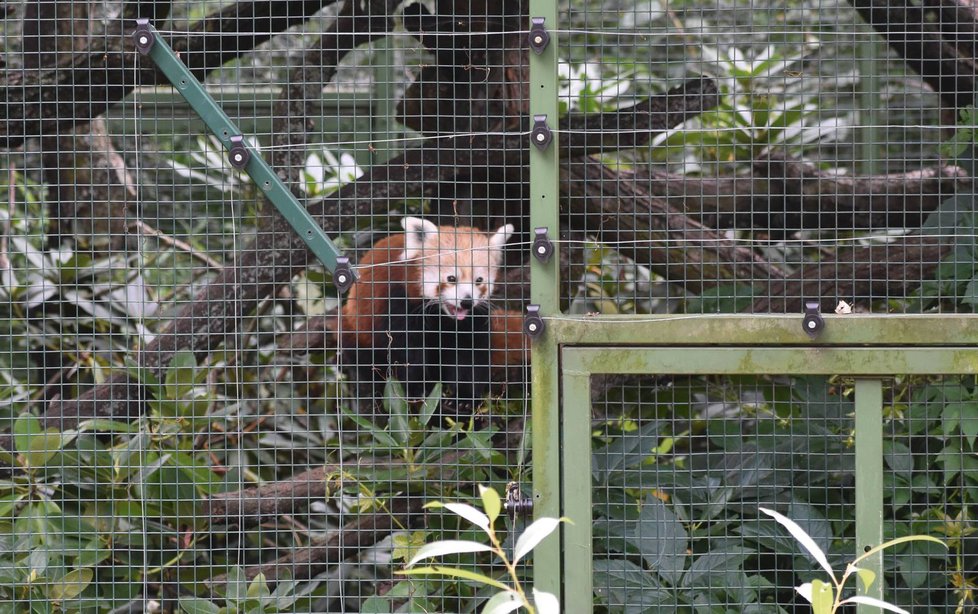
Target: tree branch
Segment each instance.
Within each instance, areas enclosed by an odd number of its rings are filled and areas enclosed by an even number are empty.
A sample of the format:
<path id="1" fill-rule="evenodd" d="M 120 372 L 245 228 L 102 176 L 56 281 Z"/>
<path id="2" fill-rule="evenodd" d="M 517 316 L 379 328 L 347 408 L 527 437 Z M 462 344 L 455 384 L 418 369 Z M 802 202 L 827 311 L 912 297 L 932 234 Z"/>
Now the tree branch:
<path id="1" fill-rule="evenodd" d="M 720 101 L 718 86 L 714 80 L 704 77 L 688 81 L 662 95 L 650 97 L 634 106 L 607 112 L 591 114 L 572 113 L 560 122 L 560 135 L 561 159 L 566 159 L 599 153 L 608 150 L 618 150 L 638 147 L 647 144 L 655 134 L 675 127 L 707 110 L 717 106 Z"/>
<path id="2" fill-rule="evenodd" d="M 135 72 L 137 53 L 131 38 L 135 17 L 160 17 L 158 12 L 165 3 L 129 2 L 121 19 L 106 27 L 106 33 L 116 33 L 97 40 L 86 53 L 73 54 L 68 63 L 38 71 L 0 70 L 0 148 L 11 149 L 20 145 L 26 138 L 66 131 L 73 126 L 86 123 L 126 96 L 138 85 L 151 85 L 168 82 L 147 59 L 138 63 L 139 69 Z M 207 73 L 246 53 L 271 38 L 273 34 L 305 22 L 323 7 L 337 0 L 293 0 L 272 2 L 255 0 L 238 2 L 194 24 L 188 34 L 169 37 L 169 43 L 198 79 L 204 79 Z M 238 32 L 245 24 L 252 32 Z"/>
<path id="3" fill-rule="evenodd" d="M 874 176 L 849 176 L 824 173 L 813 165 L 783 157 L 772 157 L 755 163 L 752 176 L 722 177 L 694 177 L 654 170 L 635 173 L 620 172 L 620 181 L 638 183 L 653 196 L 680 203 L 687 214 L 710 228 L 768 229 L 783 234 L 804 229 L 823 229 L 912 228 L 920 226 L 926 215 L 937 208 L 943 200 L 971 182 L 963 169 L 955 166 L 931 167 L 908 172 Z"/>
<path id="4" fill-rule="evenodd" d="M 782 280 L 772 280 L 761 298 L 755 300 L 749 311 L 756 313 L 784 313 L 801 312 L 804 301 L 820 300 L 823 311 L 831 312 L 840 299 L 852 304 L 861 301 L 888 298 L 904 298 L 919 286 L 921 281 L 932 278 L 941 261 L 953 248 L 953 243 L 937 238 L 909 236 L 893 242 L 840 251 L 835 257 L 825 261 L 803 264 L 790 276 Z"/>
<path id="5" fill-rule="evenodd" d="M 303 548 L 298 548 L 286 555 L 268 563 L 252 566 L 245 569 L 246 578 L 251 579 L 262 573 L 269 584 L 275 585 L 284 573 L 291 579 L 306 580 L 328 570 L 329 566 L 340 562 L 350 553 L 358 552 L 373 545 L 398 528 L 410 526 L 410 515 L 419 513 L 424 502 L 420 499 L 406 496 L 393 500 L 388 511 L 378 511 L 364 514 L 332 534 L 326 539 Z M 211 588 L 227 583 L 227 575 L 218 575 L 207 581 Z"/>
<path id="6" fill-rule="evenodd" d="M 571 226 L 598 237 L 599 241 L 611 245 L 638 263 L 647 266 L 667 279 L 685 285 L 686 290 L 697 294 L 724 281 L 739 279 L 746 280 L 783 278 L 784 274 L 779 268 L 765 261 L 748 249 L 718 235 L 710 229 L 691 219 L 661 199 L 652 197 L 644 187 L 633 182 L 619 181 L 615 171 L 594 160 L 587 159 L 584 163 L 575 162 L 564 167 L 564 184 L 561 192 L 562 204 L 569 213 Z"/>

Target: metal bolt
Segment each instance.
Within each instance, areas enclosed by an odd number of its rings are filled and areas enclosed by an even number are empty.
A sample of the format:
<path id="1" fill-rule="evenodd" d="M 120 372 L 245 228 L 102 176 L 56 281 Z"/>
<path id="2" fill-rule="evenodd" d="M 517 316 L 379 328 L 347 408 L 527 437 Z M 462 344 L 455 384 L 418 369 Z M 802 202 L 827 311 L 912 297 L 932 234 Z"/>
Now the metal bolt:
<path id="1" fill-rule="evenodd" d="M 536 332 L 537 328 L 537 326 L 535 323 L 531 323 L 527 326 L 531 333 L 532 332 Z"/>
<path id="2" fill-rule="evenodd" d="M 544 141 L 546 137 L 545 134 L 541 133 L 539 133 L 536 135 L 536 139 L 538 142 L 542 142 Z"/>
<path id="3" fill-rule="evenodd" d="M 817 323 L 814 321 L 809 321 L 808 324 L 808 328 L 813 329 L 817 326 Z"/>
<path id="4" fill-rule="evenodd" d="M 538 34 L 534 38 L 534 43 L 538 45 L 543 43 L 543 37 Z"/>
<path id="5" fill-rule="evenodd" d="M 144 45 L 148 44 L 149 40 L 148 36 L 142 35 L 139 39 L 139 43 L 140 45 Z"/>
<path id="6" fill-rule="evenodd" d="M 337 281 L 341 284 L 345 284 L 347 281 L 347 276 L 342 274 L 337 277 Z"/>
<path id="7" fill-rule="evenodd" d="M 541 255 L 546 253 L 547 249 L 546 246 L 542 245 L 540 245 L 537 249 L 537 253 L 541 254 Z"/>

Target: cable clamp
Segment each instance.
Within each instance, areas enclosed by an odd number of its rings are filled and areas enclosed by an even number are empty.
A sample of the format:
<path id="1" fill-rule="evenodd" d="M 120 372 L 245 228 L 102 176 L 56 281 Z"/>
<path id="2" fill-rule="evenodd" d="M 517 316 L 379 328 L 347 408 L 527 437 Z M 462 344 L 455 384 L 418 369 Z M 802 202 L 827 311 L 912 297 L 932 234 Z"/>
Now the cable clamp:
<path id="1" fill-rule="evenodd" d="M 140 18 L 136 20 L 137 24 L 132 36 L 137 50 L 141 55 L 147 55 L 153 48 L 155 41 L 155 37 L 154 32 L 148 18 Z"/>
<path id="2" fill-rule="evenodd" d="M 531 17 L 531 25 L 528 37 L 528 44 L 531 50 L 540 55 L 546 48 L 550 41 L 550 35 L 545 26 L 545 18 L 541 17 Z"/>
<path id="3" fill-rule="evenodd" d="M 549 146 L 553 139 L 553 133 L 547 122 L 547 114 L 533 115 L 533 124 L 530 133 L 531 142 L 541 151 L 545 151 Z"/>
<path id="4" fill-rule="evenodd" d="M 344 256 L 340 256 L 336 258 L 336 264 L 333 270 L 333 279 L 335 287 L 343 294 L 357 281 L 357 276 L 350 264 L 349 258 Z"/>
<path id="5" fill-rule="evenodd" d="M 524 333 L 531 338 L 537 338 L 544 332 L 545 324 L 540 314 L 540 306 L 537 304 L 531 304 L 526 306 L 526 313 L 524 317 L 523 328 Z"/>
<path id="6" fill-rule="evenodd" d="M 825 323 L 820 312 L 820 303 L 817 301 L 805 301 L 805 311 L 803 321 L 803 329 L 813 340 L 824 329 Z"/>
<path id="7" fill-rule="evenodd" d="M 540 262 L 544 264 L 549 262 L 554 252 L 554 246 L 548 235 L 548 227 L 538 227 L 534 229 L 535 237 L 532 244 L 532 252 L 534 257 Z"/>

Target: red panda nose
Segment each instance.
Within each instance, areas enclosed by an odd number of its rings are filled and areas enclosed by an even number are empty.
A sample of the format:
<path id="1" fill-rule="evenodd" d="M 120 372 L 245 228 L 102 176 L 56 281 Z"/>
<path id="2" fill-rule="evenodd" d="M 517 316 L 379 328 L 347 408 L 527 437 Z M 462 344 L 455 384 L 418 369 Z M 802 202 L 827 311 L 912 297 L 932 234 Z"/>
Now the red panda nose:
<path id="1" fill-rule="evenodd" d="M 460 303 L 460 309 L 470 310 L 474 305 L 474 300 L 470 298 L 465 298 Z"/>

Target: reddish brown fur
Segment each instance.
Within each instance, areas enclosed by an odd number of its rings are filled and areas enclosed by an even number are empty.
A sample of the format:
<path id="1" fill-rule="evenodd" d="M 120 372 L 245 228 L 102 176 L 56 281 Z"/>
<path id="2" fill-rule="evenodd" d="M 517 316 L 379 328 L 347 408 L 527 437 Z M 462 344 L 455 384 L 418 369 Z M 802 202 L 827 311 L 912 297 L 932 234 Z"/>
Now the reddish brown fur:
<path id="1" fill-rule="evenodd" d="M 417 263 L 403 263 L 398 260 L 404 248 L 404 233 L 398 233 L 381 240 L 361 259 L 358 267 L 359 279 L 352 286 L 342 310 L 343 318 L 342 338 L 343 344 L 348 347 L 373 347 L 375 335 L 381 328 L 380 321 L 388 307 L 389 289 L 394 285 L 406 285 L 410 297 L 421 297 L 421 290 L 416 269 Z"/>
<path id="2" fill-rule="evenodd" d="M 521 367 L 529 361 L 529 349 L 526 336 L 523 330 L 523 314 L 514 311 L 501 309 L 491 311 L 491 327 L 492 331 L 491 344 L 492 351 L 491 360 L 493 367 L 507 369 L 515 367 Z"/>
<path id="3" fill-rule="evenodd" d="M 406 263 L 398 261 L 405 247 L 405 233 L 395 233 L 381 240 L 360 260 L 358 270 L 359 278 L 350 289 L 347 299 L 342 309 L 342 345 L 349 348 L 374 347 L 385 340 L 379 338 L 391 288 L 399 284 L 406 288 L 408 297 L 422 298 L 420 261 Z M 492 310 L 491 315 L 491 360 L 494 368 L 506 369 L 523 366 L 528 360 L 529 350 L 522 328 L 523 314 L 508 310 Z M 468 236 L 479 231 L 473 228 L 459 227 L 456 236 Z"/>

